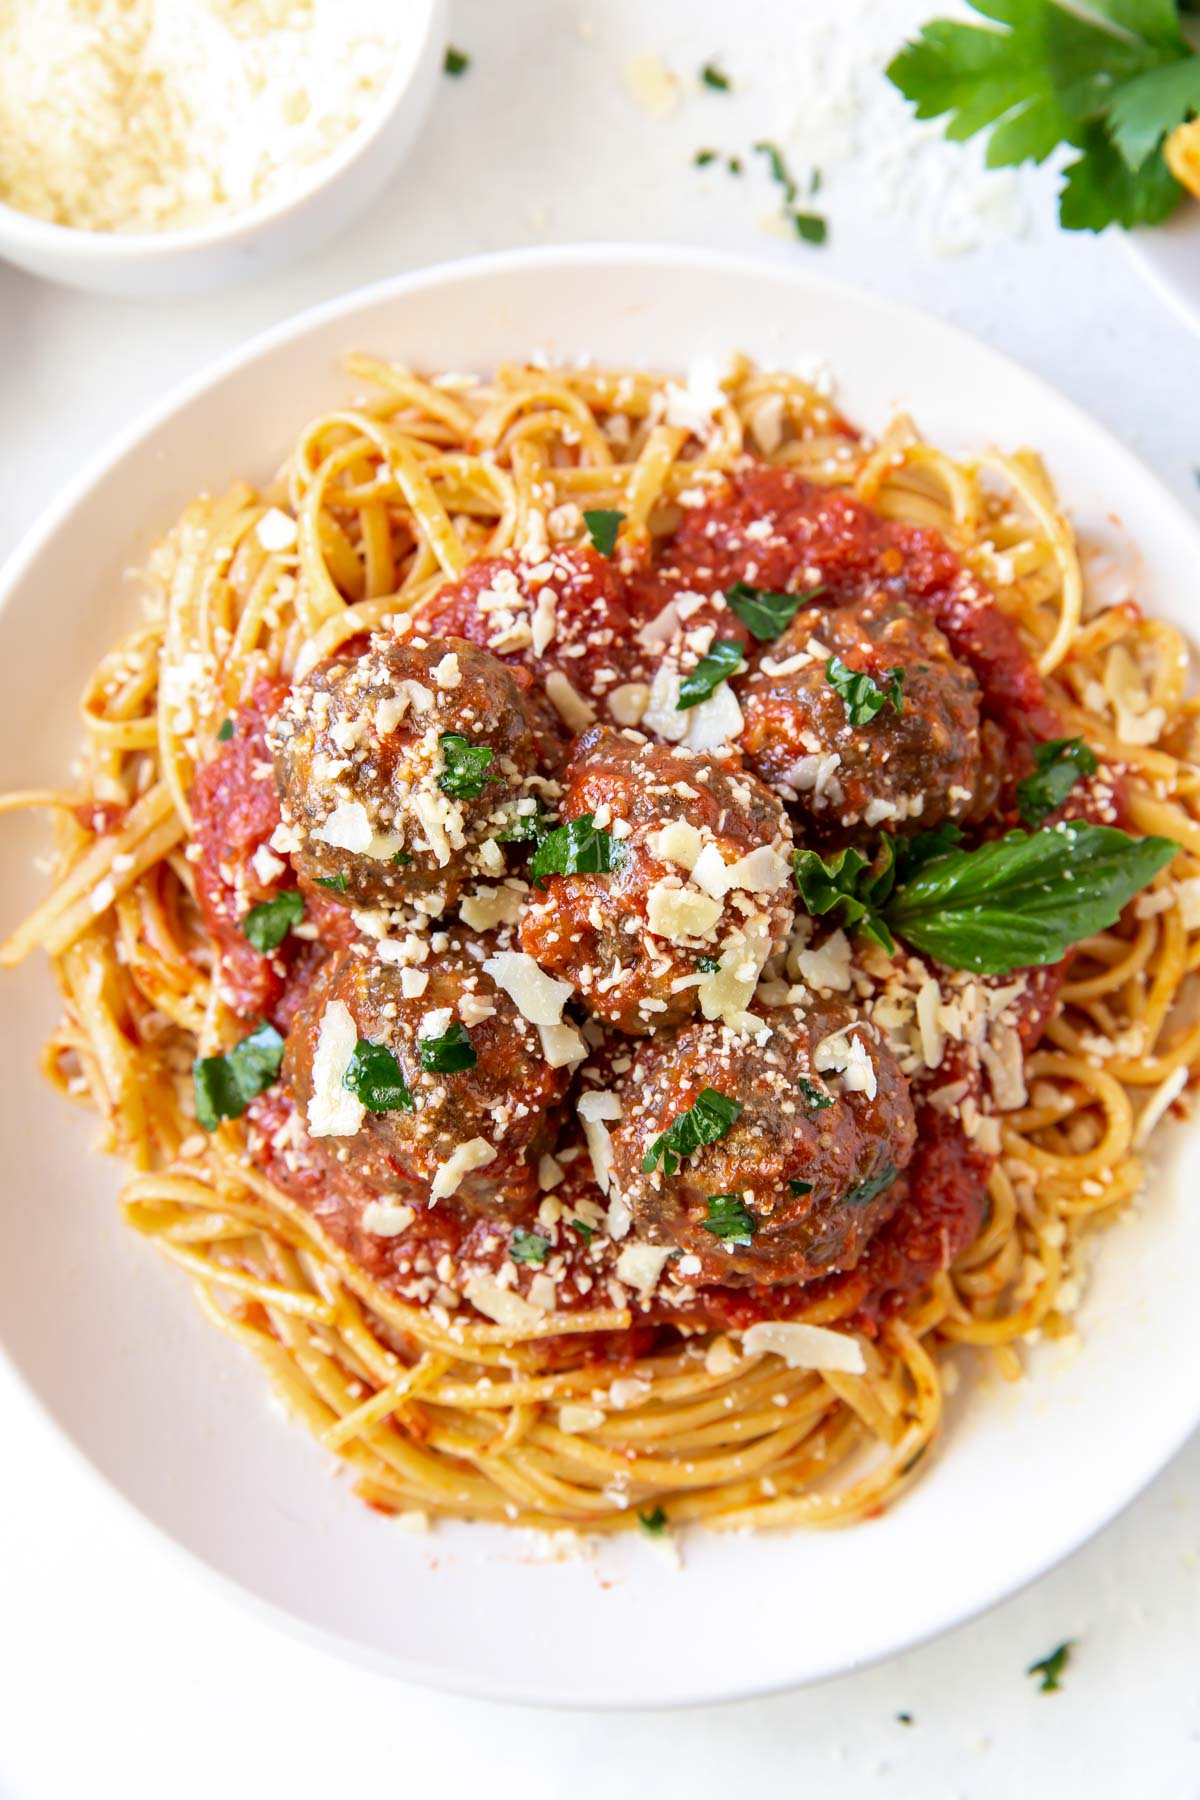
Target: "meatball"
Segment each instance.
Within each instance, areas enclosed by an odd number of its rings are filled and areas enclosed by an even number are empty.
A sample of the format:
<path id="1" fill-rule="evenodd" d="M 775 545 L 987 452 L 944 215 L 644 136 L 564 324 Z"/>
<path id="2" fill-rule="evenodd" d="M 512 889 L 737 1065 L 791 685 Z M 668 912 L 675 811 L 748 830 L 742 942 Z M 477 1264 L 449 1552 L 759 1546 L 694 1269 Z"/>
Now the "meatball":
<path id="1" fill-rule="evenodd" d="M 790 829 L 782 804 L 761 782 L 740 767 L 680 747 L 646 742 L 597 725 L 580 738 L 564 776 L 563 821 L 589 816 L 614 839 L 612 872 L 548 875 L 544 898 L 533 897 L 522 924 L 522 946 L 542 967 L 569 981 L 596 1017 L 626 1033 L 640 1035 L 687 1021 L 710 996 L 718 964 L 736 961 L 745 968 L 746 1005 L 765 958 L 785 939 L 793 915 Z M 724 1002 L 710 1001 L 714 1015 Z"/>
<path id="2" fill-rule="evenodd" d="M 980 724 L 980 689 L 971 669 L 955 660 L 940 629 L 901 600 L 881 593 L 825 612 L 803 609 L 739 692 L 745 723 L 739 746 L 761 778 L 795 799 L 813 825 L 834 832 L 884 825 L 890 830 L 915 830 L 985 812 L 995 798 L 1000 754 L 994 726 Z M 887 697 L 874 715 L 855 725 L 850 702 L 828 672 L 833 657 L 851 674 L 866 673 Z"/>
<path id="3" fill-rule="evenodd" d="M 536 814 L 541 783 L 526 696 L 530 679 L 460 638 L 406 641 L 379 636 L 358 659 L 337 658 L 320 665 L 293 688 L 274 719 L 269 736 L 283 818 L 283 845 L 299 874 L 355 907 L 394 905 L 431 893 L 452 902 L 469 874 L 503 875 L 505 856 L 497 840 L 512 832 L 518 816 Z"/>
<path id="4" fill-rule="evenodd" d="M 364 943 L 332 962 L 299 1011 L 286 1040 L 282 1075 L 313 1141 L 323 1146 L 351 1181 L 418 1205 L 450 1199 L 470 1212 L 486 1213 L 528 1202 L 536 1192 L 536 1158 L 554 1142 L 555 1109 L 566 1091 L 570 1072 L 547 1063 L 537 1031 L 482 967 L 488 945 L 456 933 L 451 947 L 405 968 L 381 959 L 382 946 Z M 342 1081 L 354 1040 L 385 1047 L 394 1058 L 410 1098 L 381 1111 L 361 1110 Z M 427 1045 L 449 1037 L 450 1042 L 432 1053 Z"/>
<path id="5" fill-rule="evenodd" d="M 630 1210 L 634 1236 L 659 1245 L 672 1243 L 698 1262 L 692 1280 L 738 1285 L 804 1281 L 853 1268 L 875 1231 L 893 1212 L 904 1192 L 896 1178 L 912 1157 L 916 1132 L 908 1084 L 889 1048 L 849 1008 L 835 1001 L 763 1013 L 759 1033 L 740 1036 L 717 1024 L 696 1022 L 640 1046 L 622 1090 L 623 1118 L 612 1130 L 613 1186 Z M 742 1108 L 730 1125 L 730 1108 L 716 1103 L 717 1125 L 729 1124 L 724 1135 L 676 1158 L 658 1141 L 707 1089 Z"/>

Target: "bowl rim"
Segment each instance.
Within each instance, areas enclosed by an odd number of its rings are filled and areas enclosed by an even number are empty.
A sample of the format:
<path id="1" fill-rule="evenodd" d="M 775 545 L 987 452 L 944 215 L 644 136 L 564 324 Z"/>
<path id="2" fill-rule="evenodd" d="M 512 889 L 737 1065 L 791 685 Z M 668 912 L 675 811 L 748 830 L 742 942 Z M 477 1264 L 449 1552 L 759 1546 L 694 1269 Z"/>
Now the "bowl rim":
<path id="1" fill-rule="evenodd" d="M 0 261 L 11 249 L 48 258 L 84 258 L 95 265 L 117 268 L 152 264 L 178 257 L 238 245 L 270 225 L 280 222 L 323 194 L 377 142 L 416 82 L 445 30 L 447 0 L 404 0 L 407 7 L 417 12 L 416 28 L 402 38 L 393 67 L 363 120 L 334 151 L 312 165 L 310 178 L 284 188 L 281 193 L 206 224 L 156 231 L 90 230 L 46 220 L 0 200 Z"/>
<path id="2" fill-rule="evenodd" d="M 882 306 L 897 323 L 922 321 L 963 347 L 984 354 L 1045 393 L 1071 425 L 1139 469 L 1200 555 L 1200 522 L 1154 472 L 1091 415 L 1033 371 L 927 310 L 803 268 L 791 268 L 758 256 L 658 244 L 619 241 L 516 249 L 439 262 L 354 288 L 259 331 L 180 382 L 99 449 L 36 518 L 0 567 L 0 612 L 41 552 L 84 497 L 147 438 L 211 386 L 237 373 L 265 354 L 368 307 L 446 284 L 548 269 L 678 268 L 681 260 L 694 270 L 757 279 Z M 88 1455 L 0 1340 L 0 1360 L 34 1415 L 68 1451 L 70 1460 L 107 1491 L 184 1566 L 189 1566 L 237 1602 L 298 1640 L 384 1675 L 471 1697 L 570 1710 L 614 1712 L 712 1705 L 794 1690 L 867 1667 L 953 1630 L 1019 1593 L 1073 1555 L 1123 1512 L 1176 1455 L 1200 1424 L 1200 1404 L 1178 1417 L 1160 1439 L 1154 1458 L 1128 1470 L 1090 1505 L 1084 1495 L 1070 1530 L 1043 1543 L 1020 1574 L 984 1598 L 947 1598 L 915 1629 L 899 1620 L 893 1635 L 821 1674 L 691 1688 L 685 1696 L 588 1698 L 557 1685 L 509 1685 L 467 1669 L 432 1668 L 371 1647 L 330 1628 L 312 1622 L 252 1590 L 180 1539 L 148 1512 Z M 1200 1117 L 1189 1128 L 1200 1134 Z"/>

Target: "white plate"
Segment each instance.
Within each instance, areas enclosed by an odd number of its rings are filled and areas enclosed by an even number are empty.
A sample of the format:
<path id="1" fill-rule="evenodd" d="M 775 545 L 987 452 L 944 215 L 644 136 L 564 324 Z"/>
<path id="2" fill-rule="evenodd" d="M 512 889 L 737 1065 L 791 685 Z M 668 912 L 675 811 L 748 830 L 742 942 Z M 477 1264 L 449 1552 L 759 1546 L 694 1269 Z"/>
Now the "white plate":
<path id="1" fill-rule="evenodd" d="M 7 1146 L 6 1220 L 0 1270 L 0 1335 L 32 1390 L 88 1459 L 161 1532 L 278 1619 L 387 1671 L 471 1693 L 531 1701 L 619 1706 L 697 1702 L 780 1689 L 858 1666 L 960 1622 L 1044 1571 L 1114 1516 L 1168 1459 L 1200 1418 L 1195 1296 L 1200 1290 L 1200 1213 L 1184 1199 L 1200 1187 L 1200 1133 L 1174 1133 L 1171 1174 L 1156 1175 L 1138 1217 L 1103 1241 L 1074 1358 L 1046 1346 L 1023 1385 L 966 1384 L 935 1465 L 911 1496 L 881 1520 L 840 1533 L 689 1540 L 682 1574 L 637 1538 L 591 1560 L 538 1561 L 533 1544 L 490 1529 L 444 1528 L 427 1541 L 409 1536 L 356 1501 L 306 1434 L 270 1410 L 257 1366 L 201 1320 L 184 1280 L 116 1221 L 117 1169 L 89 1151 L 95 1128 L 48 1093 L 33 1070 L 35 1048 L 56 1012 L 47 972 L 34 965 L 5 980 L 0 1038 L 0 1110 Z M 121 580 L 193 491 L 271 471 L 308 416 L 346 396 L 337 358 L 355 346 L 431 368 L 479 368 L 536 350 L 669 368 L 735 345 L 774 365 L 821 355 L 837 370 L 849 415 L 875 427 L 902 406 L 948 447 L 1039 445 L 1082 527 L 1115 511 L 1141 546 L 1144 598 L 1186 626 L 1200 539 L 1182 509 L 1119 444 L 1035 378 L 936 320 L 863 293 L 757 264 L 677 251 L 594 247 L 510 255 L 430 271 L 367 289 L 268 334 L 176 395 L 89 471 L 21 548 L 1 585 L 0 664 L 9 674 L 0 723 L 0 785 L 37 783 L 65 770 L 77 737 L 74 703 L 85 674 L 131 608 Z M 12 919 L 41 887 L 30 861 L 38 830 L 3 821 L 4 907 Z"/>
<path id="2" fill-rule="evenodd" d="M 1194 330 L 1200 332 L 1200 203 L 1185 202 L 1166 225 L 1142 228 L 1123 235 L 1129 252 L 1158 292 Z"/>

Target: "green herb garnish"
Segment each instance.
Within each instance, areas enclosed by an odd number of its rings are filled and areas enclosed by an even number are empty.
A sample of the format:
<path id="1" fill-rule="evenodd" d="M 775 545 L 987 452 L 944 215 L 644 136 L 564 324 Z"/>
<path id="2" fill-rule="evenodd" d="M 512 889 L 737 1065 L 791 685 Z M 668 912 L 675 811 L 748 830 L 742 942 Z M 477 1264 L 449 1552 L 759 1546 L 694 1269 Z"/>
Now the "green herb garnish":
<path id="1" fill-rule="evenodd" d="M 759 140 L 753 146 L 754 150 L 766 158 L 769 166 L 771 177 L 782 189 L 785 204 L 790 206 L 797 197 L 797 189 L 782 153 L 777 144 L 769 140 Z"/>
<path id="2" fill-rule="evenodd" d="M 543 823 L 539 809 L 535 808 L 534 812 L 514 814 L 505 828 L 497 834 L 495 841 L 500 843 L 534 841 L 543 835 Z"/>
<path id="3" fill-rule="evenodd" d="M 723 594 L 727 604 L 757 640 L 767 641 L 780 635 L 791 623 L 798 611 L 824 591 L 820 586 L 799 594 L 776 593 L 756 588 L 743 581 L 738 581 Z"/>
<path id="4" fill-rule="evenodd" d="M 987 25 L 935 19 L 891 63 L 886 73 L 924 119 L 948 115 L 947 136 L 958 141 L 990 129 L 987 159 L 990 168 L 1042 161 L 1061 143 L 1080 153 L 1064 167 L 1059 210 L 1063 227 L 1098 231 L 1113 222 L 1126 227 L 1160 222 L 1172 212 L 1183 194 L 1160 153 L 1165 135 L 1200 109 L 1200 62 L 1182 33 L 1178 7 L 1169 0 L 1094 0 L 1086 9 L 1058 0 L 971 0 Z"/>
<path id="5" fill-rule="evenodd" d="M 877 1197 L 893 1184 L 897 1176 L 897 1171 L 894 1165 L 888 1165 L 879 1173 L 864 1180 L 847 1191 L 843 1197 L 843 1205 L 865 1205 Z"/>
<path id="6" fill-rule="evenodd" d="M 409 866 L 413 861 L 413 854 L 402 850 L 395 852 L 391 859 L 391 865 L 395 867 Z M 488 777 L 489 780 L 496 778 Z"/>
<path id="7" fill-rule="evenodd" d="M 746 1208 L 737 1194 L 717 1194 L 707 1198 L 707 1217 L 702 1227 L 719 1239 L 736 1246 L 749 1246 L 761 1223 L 760 1219 Z"/>
<path id="8" fill-rule="evenodd" d="M 347 878 L 344 872 L 328 877 L 315 877 L 316 885 L 343 893 L 347 892 Z"/>
<path id="9" fill-rule="evenodd" d="M 851 845 L 825 859 L 813 850 L 795 851 L 793 859 L 795 882 L 807 912 L 815 918 L 837 913 L 843 925 L 854 928 L 879 943 L 890 954 L 894 952 L 894 941 L 880 909 L 891 890 L 894 877 L 894 854 L 891 839 L 884 837 L 881 850 L 882 868 L 871 862 Z"/>
<path id="10" fill-rule="evenodd" d="M 1019 815 L 1025 824 L 1032 827 L 1039 825 L 1062 805 L 1079 779 L 1095 773 L 1098 766 L 1096 756 L 1081 737 L 1047 741 L 1036 746 L 1034 772 L 1017 783 L 1016 793 Z"/>
<path id="11" fill-rule="evenodd" d="M 709 651 L 680 684 L 677 710 L 687 710 L 709 698 L 718 685 L 743 666 L 743 648 L 739 642 L 732 640 L 715 640 Z"/>
<path id="12" fill-rule="evenodd" d="M 569 1222 L 570 1228 L 577 1233 L 586 1246 L 590 1246 L 594 1233 L 593 1228 L 580 1219 L 572 1218 Z"/>
<path id="13" fill-rule="evenodd" d="M 271 1086 L 278 1077 L 283 1057 L 284 1040 L 274 1026 L 264 1023 L 226 1054 L 196 1059 L 193 1065 L 194 1089 L 197 1122 L 207 1131 L 215 1130 L 220 1120 L 240 1118 L 251 1099 Z"/>
<path id="14" fill-rule="evenodd" d="M 612 556 L 616 546 L 620 526 L 626 516 L 623 512 L 607 509 L 592 509 L 583 511 L 583 519 L 593 546 L 598 553 L 608 558 Z"/>
<path id="15" fill-rule="evenodd" d="M 719 971 L 721 966 L 719 959 L 710 955 L 705 954 L 697 956 L 695 965 L 698 970 L 704 973 L 715 973 Z"/>
<path id="16" fill-rule="evenodd" d="M 902 1711 L 895 1715 L 897 1721 L 905 1726 L 912 1726 L 914 1723 L 914 1717 L 910 1712 Z"/>
<path id="17" fill-rule="evenodd" d="M 425 1072 L 444 1073 L 460 1072 L 476 1066 L 477 1057 L 466 1028 L 455 1020 L 441 1037 L 418 1040 L 418 1052 L 422 1068 Z"/>
<path id="18" fill-rule="evenodd" d="M 284 890 L 272 898 L 253 907 L 245 916 L 242 922 L 243 934 L 251 945 L 262 954 L 268 954 L 276 949 L 292 929 L 302 921 L 304 913 L 304 896 L 297 890 Z"/>
<path id="19" fill-rule="evenodd" d="M 623 866 L 628 854 L 622 843 L 605 830 L 595 827 L 594 815 L 589 813 L 571 820 L 546 834 L 541 840 L 529 866 L 530 878 L 535 886 L 544 887 L 544 877 L 551 874 L 608 873 Z"/>
<path id="20" fill-rule="evenodd" d="M 639 1525 L 646 1534 L 653 1537 L 659 1537 L 665 1533 L 667 1525 L 667 1517 L 661 1505 L 648 1512 L 638 1512 Z"/>
<path id="21" fill-rule="evenodd" d="M 479 797 L 488 783 L 498 781 L 500 777 L 486 773 L 496 754 L 490 746 L 473 744 L 458 733 L 443 733 L 439 739 L 443 758 L 443 766 L 438 776 L 438 787 L 453 798 L 472 799 Z M 396 860 L 405 853 L 398 851 Z"/>
<path id="22" fill-rule="evenodd" d="M 826 663 L 826 679 L 844 701 L 851 726 L 860 727 L 874 719 L 889 700 L 899 716 L 902 712 L 902 687 L 904 672 L 901 667 L 889 670 L 890 682 L 882 689 L 869 674 L 852 670 L 835 654 Z"/>
<path id="23" fill-rule="evenodd" d="M 394 1053 L 385 1045 L 359 1039 L 343 1078 L 343 1085 L 372 1113 L 381 1113 L 393 1110 L 414 1111 L 413 1099 Z"/>
<path id="24" fill-rule="evenodd" d="M 549 1240 L 535 1233 L 516 1227 L 512 1233 L 509 1249 L 509 1254 L 512 1261 L 518 1264 L 541 1265 L 545 1263 L 551 1246 Z"/>
<path id="25" fill-rule="evenodd" d="M 828 223 L 823 216 L 807 211 L 793 210 L 789 215 L 795 233 L 802 241 L 819 246 L 824 244 L 828 237 Z"/>
<path id="26" fill-rule="evenodd" d="M 470 58 L 468 54 L 452 46 L 448 46 L 445 52 L 443 67 L 445 73 L 452 77 L 458 78 L 469 68 Z"/>
<path id="27" fill-rule="evenodd" d="M 723 92 L 730 92 L 732 84 L 728 76 L 714 63 L 710 61 L 703 66 L 700 73 L 703 84 L 716 91 Z"/>
<path id="28" fill-rule="evenodd" d="M 719 153 L 716 149 L 704 148 L 696 152 L 693 158 L 693 164 L 697 167 L 706 167 L 718 159 Z"/>
<path id="29" fill-rule="evenodd" d="M 1061 1686 L 1060 1677 L 1065 1671 L 1072 1651 L 1076 1644 L 1076 1640 L 1066 1640 L 1047 1656 L 1029 1665 L 1026 1671 L 1027 1675 L 1040 1677 L 1039 1692 L 1058 1692 Z"/>
<path id="30" fill-rule="evenodd" d="M 834 1097 L 807 1077 L 797 1077 L 797 1087 L 806 1104 L 806 1109 L 810 1111 L 820 1111 L 835 1105 Z"/>
<path id="31" fill-rule="evenodd" d="M 794 1197 L 801 1197 L 813 1191 L 813 1184 L 798 1178 L 793 1178 L 788 1181 L 789 1190 Z M 831 1099 L 825 1099 L 822 1104 L 832 1104 Z"/>
<path id="32" fill-rule="evenodd" d="M 682 1159 L 702 1146 L 716 1142 L 727 1134 L 743 1110 L 742 1104 L 707 1086 L 688 1109 L 674 1120 L 667 1130 L 654 1140 L 643 1157 L 643 1173 L 650 1173 L 661 1163 L 664 1174 L 671 1176 L 677 1173 Z"/>
<path id="33" fill-rule="evenodd" d="M 231 717 L 227 717 L 220 726 L 216 735 L 219 742 L 229 742 L 233 737 L 235 728 L 234 721 Z"/>

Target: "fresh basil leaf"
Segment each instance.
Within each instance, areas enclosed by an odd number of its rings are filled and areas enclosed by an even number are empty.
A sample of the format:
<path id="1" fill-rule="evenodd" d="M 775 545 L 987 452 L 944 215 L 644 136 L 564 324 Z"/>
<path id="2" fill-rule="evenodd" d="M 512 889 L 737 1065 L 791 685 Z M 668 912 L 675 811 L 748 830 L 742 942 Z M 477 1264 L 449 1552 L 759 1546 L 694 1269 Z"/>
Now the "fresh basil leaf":
<path id="1" fill-rule="evenodd" d="M 1081 737 L 1051 740 L 1035 746 L 1035 772 L 1018 782 L 1016 792 L 1019 816 L 1026 825 L 1035 827 L 1062 805 L 1079 779 L 1095 773 L 1098 766 L 1096 757 Z"/>
<path id="2" fill-rule="evenodd" d="M 626 516 L 623 512 L 609 509 L 590 509 L 583 512 L 583 520 L 593 546 L 600 555 L 610 559 L 615 549 L 621 524 Z"/>
<path id="3" fill-rule="evenodd" d="M 842 1205 L 864 1205 L 876 1198 L 895 1182 L 897 1175 L 897 1168 L 889 1164 L 879 1173 L 864 1180 L 847 1191 L 843 1197 Z"/>
<path id="4" fill-rule="evenodd" d="M 646 1512 L 639 1511 L 638 1518 L 641 1529 L 649 1536 L 656 1537 L 663 1535 L 667 1526 L 667 1516 L 661 1506 L 656 1506 L 652 1511 Z"/>
<path id="5" fill-rule="evenodd" d="M 1076 1640 L 1066 1640 L 1047 1656 L 1029 1665 L 1025 1673 L 1031 1676 L 1040 1676 L 1039 1692 L 1057 1692 L 1061 1686 L 1060 1676 L 1064 1673 Z"/>
<path id="6" fill-rule="evenodd" d="M 242 922 L 243 934 L 251 945 L 262 954 L 268 954 L 276 949 L 292 929 L 302 921 L 304 913 L 304 896 L 297 890 L 284 890 L 272 898 L 253 907 L 245 916 Z"/>
<path id="7" fill-rule="evenodd" d="M 685 677 L 680 686 L 677 710 L 687 710 L 708 699 L 719 684 L 738 671 L 743 665 L 744 654 L 742 645 L 734 640 L 716 640 L 695 668 Z"/>
<path id="8" fill-rule="evenodd" d="M 381 1113 L 393 1110 L 414 1111 L 414 1102 L 396 1057 L 386 1045 L 359 1039 L 343 1078 L 343 1085 L 372 1113 Z"/>
<path id="9" fill-rule="evenodd" d="M 778 636 L 789 626 L 799 610 L 810 603 L 825 590 L 822 585 L 798 594 L 779 593 L 758 589 L 743 581 L 738 581 L 723 592 L 726 603 L 758 641 L 768 641 Z"/>
<path id="10" fill-rule="evenodd" d="M 509 1256 L 514 1263 L 542 1266 L 545 1262 L 551 1246 L 549 1240 L 535 1233 L 519 1228 L 515 1228 L 510 1239 Z"/>
<path id="11" fill-rule="evenodd" d="M 590 1246 L 594 1233 L 593 1228 L 580 1219 L 573 1218 L 569 1222 L 570 1227 L 582 1240 L 585 1246 Z"/>
<path id="12" fill-rule="evenodd" d="M 797 1078 L 797 1086 L 809 1111 L 820 1111 L 835 1105 L 834 1097 L 808 1078 L 803 1076 Z"/>
<path id="13" fill-rule="evenodd" d="M 193 1065 L 194 1089 L 197 1121 L 207 1131 L 215 1130 L 220 1120 L 240 1118 L 252 1098 L 272 1085 L 278 1077 L 283 1058 L 284 1040 L 274 1026 L 264 1023 L 224 1055 L 196 1059 Z"/>
<path id="14" fill-rule="evenodd" d="M 835 654 L 826 663 L 826 678 L 843 700 L 850 725 L 860 727 L 872 721 L 889 700 L 899 716 L 903 712 L 902 687 L 904 672 L 901 667 L 889 670 L 890 681 L 888 686 L 881 688 L 869 674 L 852 670 Z"/>
<path id="15" fill-rule="evenodd" d="M 926 862 L 958 846 L 965 838 L 962 829 L 952 821 L 944 820 L 937 827 L 894 842 L 897 876 L 905 878 Z"/>
<path id="16" fill-rule="evenodd" d="M 344 872 L 333 876 L 315 878 L 316 885 L 346 894 L 347 889 L 347 878 Z"/>
<path id="17" fill-rule="evenodd" d="M 530 879 L 535 886 L 544 887 L 544 876 L 552 874 L 609 873 L 622 867 L 628 854 L 623 844 L 608 832 L 595 826 L 594 815 L 589 813 L 569 821 L 546 834 L 541 840 L 529 864 Z"/>
<path id="18" fill-rule="evenodd" d="M 643 1173 L 651 1173 L 661 1162 L 664 1174 L 671 1176 L 677 1173 L 682 1159 L 702 1146 L 718 1141 L 728 1133 L 743 1110 L 742 1104 L 707 1086 L 689 1108 L 675 1119 L 665 1132 L 655 1139 L 643 1157 Z"/>
<path id="19" fill-rule="evenodd" d="M 453 798 L 466 799 L 478 798 L 488 783 L 498 781 L 500 777 L 486 773 L 496 754 L 490 746 L 472 744 L 462 735 L 455 733 L 443 733 L 440 738 L 443 766 L 438 776 L 438 787 Z"/>
<path id="20" fill-rule="evenodd" d="M 477 1062 L 477 1054 L 471 1043 L 468 1031 L 459 1021 L 454 1021 L 440 1038 L 418 1040 L 418 1052 L 422 1068 L 425 1072 L 444 1073 L 460 1072 L 474 1067 Z"/>
<path id="21" fill-rule="evenodd" d="M 702 1228 L 721 1240 L 736 1246 L 749 1246 L 761 1223 L 760 1219 L 745 1207 L 739 1195 L 730 1193 L 709 1196 L 707 1200 L 707 1216 Z"/>
<path id="22" fill-rule="evenodd" d="M 879 943 L 890 954 L 894 954 L 894 939 L 879 910 L 891 889 L 894 873 L 894 849 L 890 837 L 881 840 L 879 869 L 854 847 L 849 845 L 826 860 L 813 850 L 795 851 L 793 862 L 796 885 L 805 908 L 815 918 L 837 912 L 842 923 Z"/>
<path id="23" fill-rule="evenodd" d="M 969 851 L 956 850 L 930 860 L 896 887 L 883 915 L 897 936 L 947 966 L 989 975 L 1058 962 L 1073 944 L 1114 924 L 1127 902 L 1170 862 L 1179 846 L 1164 837 L 1135 838 L 1111 828 L 1071 821 L 1030 834 L 1017 831 Z"/>
<path id="24" fill-rule="evenodd" d="M 795 1197 L 801 1197 L 813 1192 L 813 1184 L 798 1178 L 789 1179 L 788 1185 L 790 1193 Z M 832 1100 L 827 1100 L 823 1104 L 832 1104 Z"/>
<path id="25" fill-rule="evenodd" d="M 730 91 L 732 84 L 728 77 L 713 61 L 705 64 L 701 70 L 701 79 L 704 84 L 715 91 L 724 92 Z"/>
<path id="26" fill-rule="evenodd" d="M 234 721 L 231 717 L 227 717 L 220 726 L 216 734 L 217 740 L 222 743 L 230 741 L 233 737 L 235 728 Z"/>

